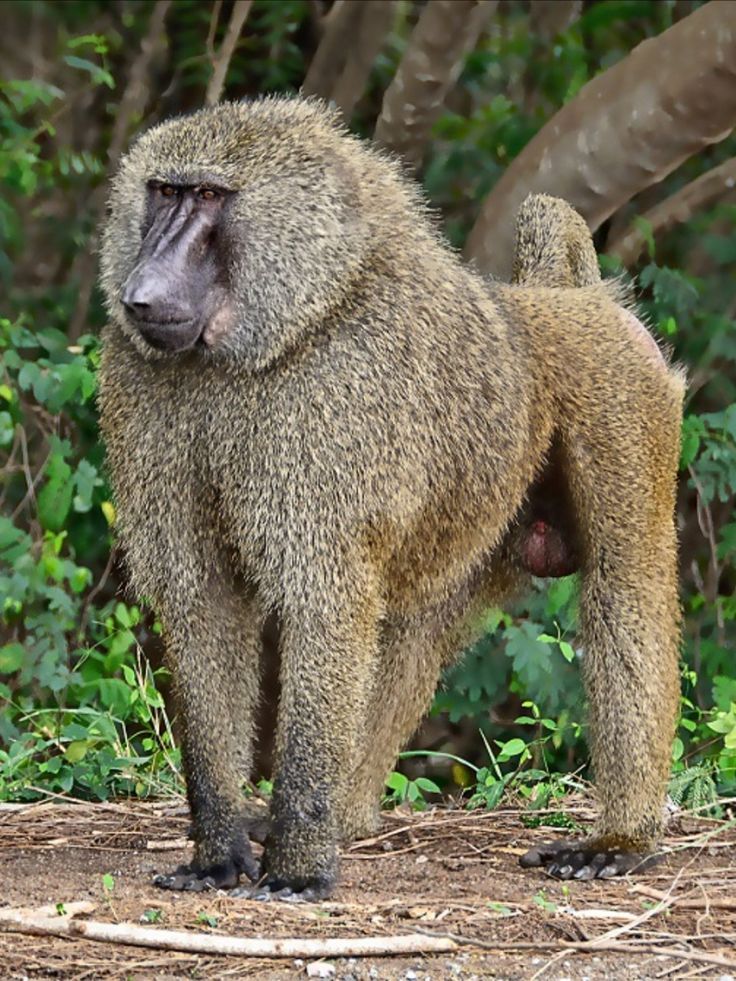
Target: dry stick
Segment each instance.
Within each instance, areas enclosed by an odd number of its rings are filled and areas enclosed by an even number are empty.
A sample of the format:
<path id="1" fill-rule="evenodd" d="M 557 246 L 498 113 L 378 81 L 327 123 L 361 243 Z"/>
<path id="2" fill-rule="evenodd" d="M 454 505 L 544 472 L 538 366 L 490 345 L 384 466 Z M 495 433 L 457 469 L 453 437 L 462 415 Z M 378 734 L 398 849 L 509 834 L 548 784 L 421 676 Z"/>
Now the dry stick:
<path id="1" fill-rule="evenodd" d="M 89 592 L 85 598 L 79 622 L 78 636 L 84 636 L 91 605 L 104 588 L 111 573 L 115 562 L 117 558 L 117 545 L 113 545 L 109 552 L 106 565 L 101 576 L 93 588 Z"/>
<path id="2" fill-rule="evenodd" d="M 648 235 L 639 224 L 649 227 L 652 238 L 665 234 L 672 228 L 689 220 L 693 214 L 715 203 L 724 195 L 736 187 L 736 155 L 706 172 L 643 214 L 634 227 L 630 228 L 606 247 L 607 252 L 618 257 L 626 267 L 637 261 L 647 242 Z"/>
<path id="3" fill-rule="evenodd" d="M 172 0 L 157 0 L 152 12 L 147 32 L 141 43 L 140 51 L 131 64 L 127 83 L 117 110 L 112 134 L 108 150 L 108 164 L 110 170 L 114 169 L 122 153 L 132 121 L 144 111 L 149 95 L 148 74 L 164 37 L 164 25 Z M 76 275 L 71 276 L 79 281 L 77 297 L 68 332 L 70 340 L 76 340 L 81 334 L 86 320 L 95 279 L 98 232 L 95 228 L 86 249 L 81 253 Z M 105 186 L 101 185 L 93 192 L 90 209 L 96 221 L 103 211 L 105 196 Z"/>
<path id="4" fill-rule="evenodd" d="M 380 116 L 377 122 L 374 137 L 377 142 L 401 155 L 409 165 L 416 168 L 421 164 L 432 127 L 443 109 L 445 98 L 457 79 L 466 57 L 474 48 L 486 23 L 497 7 L 497 0 L 430 0 L 423 9 L 392 82 L 385 92 Z"/>
<path id="5" fill-rule="evenodd" d="M 44 915 L 33 909 L 0 910 L 0 931 L 42 936 L 76 937 L 96 941 L 212 955 L 231 955 L 262 958 L 312 958 L 399 955 L 422 953 L 443 953 L 457 950 L 458 944 L 450 938 L 429 936 L 422 934 L 393 936 L 313 939 L 309 938 L 274 938 L 268 939 L 232 937 L 172 930 L 155 929 L 128 924 L 115 924 L 98 921 L 75 921 L 69 917 Z M 69 904 L 68 910 L 80 904 Z"/>
<path id="6" fill-rule="evenodd" d="M 209 106 L 215 105 L 221 98 L 229 66 L 233 56 L 242 30 L 252 5 L 252 0 L 235 0 L 226 32 L 219 49 L 212 61 L 212 74 L 208 83 L 205 98 L 205 104 Z"/>
<path id="7" fill-rule="evenodd" d="M 723 909 L 736 911 L 736 899 L 724 898 L 693 898 L 689 895 L 681 897 L 675 896 L 671 898 L 678 908 L 698 910 L 705 909 Z M 666 894 L 656 889 L 643 885 L 637 884 L 632 886 L 630 891 L 657 900 L 662 900 L 666 898 Z"/>

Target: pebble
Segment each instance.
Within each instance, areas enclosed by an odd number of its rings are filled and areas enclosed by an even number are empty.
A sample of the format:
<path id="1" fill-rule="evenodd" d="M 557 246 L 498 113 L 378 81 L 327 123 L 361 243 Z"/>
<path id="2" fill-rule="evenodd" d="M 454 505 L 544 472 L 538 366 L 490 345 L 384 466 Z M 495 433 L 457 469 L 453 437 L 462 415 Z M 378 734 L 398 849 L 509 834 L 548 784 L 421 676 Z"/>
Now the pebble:
<path id="1" fill-rule="evenodd" d="M 307 965 L 306 972 L 308 977 L 321 978 L 332 978 L 335 974 L 335 968 L 333 964 L 322 961 L 318 961 L 316 962 L 312 962 Z"/>

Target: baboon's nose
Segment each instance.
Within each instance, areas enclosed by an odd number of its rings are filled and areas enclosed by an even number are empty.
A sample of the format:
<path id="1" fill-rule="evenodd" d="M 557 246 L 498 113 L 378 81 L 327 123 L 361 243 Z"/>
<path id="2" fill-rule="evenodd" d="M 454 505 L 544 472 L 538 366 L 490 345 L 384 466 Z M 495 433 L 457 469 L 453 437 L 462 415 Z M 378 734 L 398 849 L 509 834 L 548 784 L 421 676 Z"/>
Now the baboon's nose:
<path id="1" fill-rule="evenodd" d="M 186 293 L 177 283 L 147 266 L 132 273 L 123 291 L 122 302 L 129 318 L 149 345 L 158 349 L 173 351 L 187 349 L 197 341 L 201 328 L 200 320 L 192 306 Z"/>
<path id="2" fill-rule="evenodd" d="M 121 301 L 128 314 L 134 321 L 159 324 L 174 324 L 190 321 L 194 316 L 194 312 L 185 295 L 171 288 L 164 277 L 153 275 L 145 270 L 133 273 L 126 284 Z"/>

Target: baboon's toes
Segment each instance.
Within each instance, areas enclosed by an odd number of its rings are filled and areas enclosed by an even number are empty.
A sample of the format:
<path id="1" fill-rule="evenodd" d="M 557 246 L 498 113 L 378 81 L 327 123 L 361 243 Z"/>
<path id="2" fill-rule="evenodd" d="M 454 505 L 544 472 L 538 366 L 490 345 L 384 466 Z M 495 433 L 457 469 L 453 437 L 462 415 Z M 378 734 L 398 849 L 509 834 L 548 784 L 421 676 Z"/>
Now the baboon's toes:
<path id="1" fill-rule="evenodd" d="M 519 859 L 522 867 L 544 867 L 548 874 L 560 879 L 578 879 L 609 878 L 626 874 L 635 871 L 641 871 L 658 861 L 661 856 L 634 851 L 629 851 L 602 846 L 592 840 L 561 840 L 542 844 L 530 850 Z"/>

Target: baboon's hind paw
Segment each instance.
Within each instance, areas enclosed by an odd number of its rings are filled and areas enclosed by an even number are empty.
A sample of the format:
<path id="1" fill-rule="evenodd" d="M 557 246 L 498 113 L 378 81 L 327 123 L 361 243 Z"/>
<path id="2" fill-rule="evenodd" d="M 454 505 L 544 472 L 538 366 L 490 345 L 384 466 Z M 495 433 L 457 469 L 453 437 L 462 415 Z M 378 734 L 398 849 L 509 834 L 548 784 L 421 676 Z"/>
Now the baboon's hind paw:
<path id="1" fill-rule="evenodd" d="M 549 874 L 562 880 L 575 879 L 584 880 L 598 878 L 610 878 L 636 871 L 642 871 L 659 860 L 661 855 L 608 847 L 592 839 L 588 840 L 562 840 L 545 843 L 529 850 L 519 860 L 522 868 L 543 867 Z"/>

